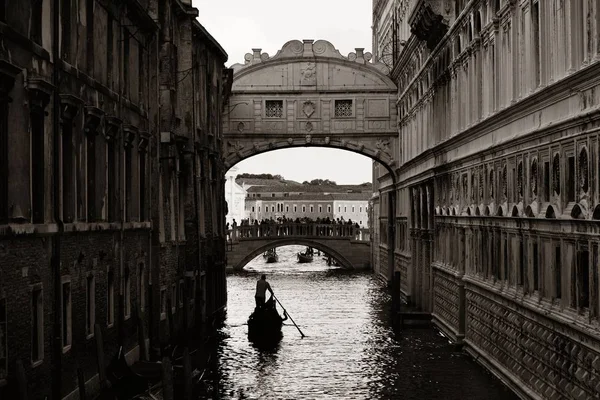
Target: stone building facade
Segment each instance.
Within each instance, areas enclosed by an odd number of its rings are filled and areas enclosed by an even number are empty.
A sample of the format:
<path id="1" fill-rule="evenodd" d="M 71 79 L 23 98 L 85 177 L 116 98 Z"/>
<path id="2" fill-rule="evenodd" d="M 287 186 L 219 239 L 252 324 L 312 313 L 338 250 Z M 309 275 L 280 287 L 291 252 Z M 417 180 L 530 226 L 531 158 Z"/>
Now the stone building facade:
<path id="1" fill-rule="evenodd" d="M 382 47 L 392 38 L 398 49 L 391 74 L 398 86 L 398 139 L 395 145 L 400 156 L 395 187 L 389 174 L 379 173 L 381 205 L 386 196 L 395 196 L 397 210 L 395 243 L 389 243 L 382 234 L 375 250 L 386 256 L 388 246 L 394 246 L 403 296 L 416 306 L 432 313 L 435 322 L 524 398 L 571 399 L 592 398 L 600 393 L 600 297 L 599 293 L 600 148 L 600 96 L 600 3 L 595 1 L 494 0 L 456 1 L 428 0 L 374 1 L 374 42 Z M 385 207 L 380 207 L 380 219 L 384 219 Z"/>
<path id="2" fill-rule="evenodd" d="M 338 187 L 324 187 L 308 185 L 293 185 L 291 186 L 255 186 L 248 189 L 245 205 L 245 216 L 252 224 L 254 220 L 275 219 L 284 217 L 292 219 L 308 217 L 313 220 L 329 218 L 335 220 L 342 218 L 346 221 L 351 220 L 357 223 L 362 227 L 367 227 L 368 217 L 368 202 L 372 195 L 371 189 L 360 185 L 345 185 Z"/>
<path id="3" fill-rule="evenodd" d="M 229 73 L 222 67 L 228 56 L 195 19 L 198 11 L 187 1 L 161 0 L 27 0 L 0 4 L 0 398 L 15 398 L 24 387 L 32 398 L 76 399 L 78 369 L 83 375 L 88 396 L 100 388 L 98 348 L 108 362 L 121 345 L 129 361 L 150 357 L 168 338 L 164 333 L 166 299 L 185 298 L 191 306 L 172 312 L 191 325 L 195 314 L 199 321 L 224 305 L 223 223 L 220 112 L 230 86 Z M 175 28 L 184 37 L 176 44 L 171 33 Z M 164 53 L 179 45 L 179 58 Z M 16 376 L 24 376 L 27 383 L 19 385 Z"/>

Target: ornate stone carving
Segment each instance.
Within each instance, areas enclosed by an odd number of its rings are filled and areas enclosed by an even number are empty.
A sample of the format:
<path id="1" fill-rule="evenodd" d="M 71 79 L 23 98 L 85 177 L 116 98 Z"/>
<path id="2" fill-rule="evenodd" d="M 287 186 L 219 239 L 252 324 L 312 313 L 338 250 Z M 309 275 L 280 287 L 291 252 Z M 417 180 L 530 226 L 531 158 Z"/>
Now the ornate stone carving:
<path id="1" fill-rule="evenodd" d="M 244 145 L 240 144 L 239 140 L 232 143 L 231 141 L 228 141 L 229 153 L 229 154 L 236 153 L 242 149 L 243 147 L 244 149 Z"/>
<path id="2" fill-rule="evenodd" d="M 105 136 L 108 141 L 117 139 L 119 133 L 119 129 L 122 123 L 122 120 L 114 116 L 106 116 L 105 119 Z"/>
<path id="3" fill-rule="evenodd" d="M 290 145 L 293 143 L 294 139 L 292 138 L 288 138 L 287 141 Z"/>
<path id="4" fill-rule="evenodd" d="M 329 144 L 330 142 L 330 138 L 328 135 L 324 140 L 325 144 Z"/>
<path id="5" fill-rule="evenodd" d="M 494 177 L 494 171 L 492 168 L 489 172 L 488 189 L 489 197 L 492 199 L 494 199 L 494 194 L 495 196 L 494 189 L 495 180 Z"/>
<path id="6" fill-rule="evenodd" d="M 376 148 L 380 150 L 389 156 L 391 155 L 391 152 L 388 140 L 383 140 L 381 139 L 376 142 Z"/>
<path id="7" fill-rule="evenodd" d="M 316 83 L 316 63 L 312 62 L 307 62 L 306 65 L 301 68 L 301 73 L 302 77 L 301 82 L 302 85 L 315 85 Z"/>
<path id="8" fill-rule="evenodd" d="M 123 126 L 124 140 L 124 145 L 127 149 L 128 148 L 132 147 L 138 128 L 133 125 L 128 124 Z"/>
<path id="9" fill-rule="evenodd" d="M 309 118 L 314 114 L 315 110 L 315 104 L 311 101 L 305 101 L 303 104 L 302 110 L 308 119 Z"/>
<path id="10" fill-rule="evenodd" d="M 239 122 L 237 126 L 237 129 L 240 133 L 244 131 L 245 127 L 245 126 L 244 122 Z"/>
<path id="11" fill-rule="evenodd" d="M 305 138 L 305 142 L 308 144 L 310 144 L 312 139 L 311 135 L 309 134 L 307 134 Z"/>
<path id="12" fill-rule="evenodd" d="M 29 93 L 29 105 L 31 113 L 37 113 L 39 114 L 44 113 L 45 108 L 48 104 L 54 88 L 54 86 L 50 83 L 44 79 L 40 78 L 31 78 L 27 80 L 27 89 Z"/>
<path id="13" fill-rule="evenodd" d="M 140 131 L 139 134 L 139 140 L 138 147 L 141 153 L 142 152 L 146 152 L 148 144 L 149 144 L 150 134 L 148 131 Z"/>
<path id="14" fill-rule="evenodd" d="M 85 115 L 84 130 L 87 135 L 96 135 L 98 126 L 100 125 L 101 119 L 104 113 L 100 108 L 92 106 L 85 106 Z"/>
<path id="15" fill-rule="evenodd" d="M 255 150 L 259 150 L 260 148 L 260 144 L 256 142 L 255 141 L 254 146 Z"/>
<path id="16" fill-rule="evenodd" d="M 307 132 L 311 132 L 313 130 L 313 126 L 312 122 L 308 121 L 307 123 L 306 121 L 305 128 Z"/>
<path id="17" fill-rule="evenodd" d="M 72 121 L 75 117 L 79 111 L 79 109 L 83 102 L 81 99 L 73 95 L 67 94 L 60 94 L 61 104 L 61 117 L 63 120 Z"/>
<path id="18" fill-rule="evenodd" d="M 502 183 L 501 181 L 502 189 L 502 195 L 504 200 L 506 200 L 508 198 L 507 187 L 507 166 L 505 165 L 503 166 L 502 175 Z"/>

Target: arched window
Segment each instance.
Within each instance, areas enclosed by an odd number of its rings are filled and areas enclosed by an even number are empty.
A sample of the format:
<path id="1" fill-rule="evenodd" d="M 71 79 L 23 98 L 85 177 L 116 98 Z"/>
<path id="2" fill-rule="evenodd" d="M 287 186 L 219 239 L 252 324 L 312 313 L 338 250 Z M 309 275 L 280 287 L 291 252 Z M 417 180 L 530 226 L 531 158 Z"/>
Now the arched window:
<path id="1" fill-rule="evenodd" d="M 521 160 L 518 164 L 517 171 L 517 193 L 519 198 L 523 198 L 523 164 Z"/>
<path id="2" fill-rule="evenodd" d="M 556 195 L 560 195 L 560 157 L 558 153 L 557 152 L 554 156 L 553 160 L 552 171 L 552 185 L 553 191 Z"/>
<path id="3" fill-rule="evenodd" d="M 532 196 L 536 197 L 537 195 L 538 170 L 538 165 L 537 158 L 534 158 L 531 165 L 530 176 L 530 184 Z"/>
<path id="4" fill-rule="evenodd" d="M 503 166 L 502 177 L 502 183 L 501 181 L 502 187 L 502 194 L 505 199 L 508 197 L 507 194 L 507 166 L 505 165 Z"/>
<path id="5" fill-rule="evenodd" d="M 478 11 L 477 10 L 474 14 L 474 29 L 477 36 L 479 36 L 479 34 L 481 30 L 481 13 Z"/>
<path id="6" fill-rule="evenodd" d="M 588 167 L 588 157 L 586 148 L 585 147 L 581 149 L 579 156 L 579 178 L 580 188 L 583 193 L 587 193 L 589 188 Z"/>
<path id="7" fill-rule="evenodd" d="M 468 43 L 470 43 L 473 39 L 473 35 L 471 23 L 468 23 L 467 26 L 467 31 Z"/>
<path id="8" fill-rule="evenodd" d="M 500 0 L 492 0 L 492 4 L 493 6 L 492 10 L 495 14 L 496 13 L 499 11 L 500 7 Z"/>
<path id="9" fill-rule="evenodd" d="M 495 196 L 494 189 L 494 171 L 492 168 L 489 172 L 488 189 L 490 199 L 494 199 L 494 194 Z"/>

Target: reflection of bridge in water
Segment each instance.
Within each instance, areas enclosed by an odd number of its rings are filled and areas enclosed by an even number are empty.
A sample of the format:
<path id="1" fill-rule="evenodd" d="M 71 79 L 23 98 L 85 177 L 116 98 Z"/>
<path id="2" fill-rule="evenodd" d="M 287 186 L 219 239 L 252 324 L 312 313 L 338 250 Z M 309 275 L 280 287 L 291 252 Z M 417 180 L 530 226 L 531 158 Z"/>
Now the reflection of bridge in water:
<path id="1" fill-rule="evenodd" d="M 268 224 L 244 226 L 239 226 L 229 231 L 227 249 L 228 267 L 237 270 L 242 269 L 248 262 L 268 249 L 289 245 L 305 245 L 323 251 L 337 260 L 343 267 L 352 269 L 369 268 L 370 250 L 370 240 L 369 229 L 346 224 L 292 223 L 284 224 Z"/>

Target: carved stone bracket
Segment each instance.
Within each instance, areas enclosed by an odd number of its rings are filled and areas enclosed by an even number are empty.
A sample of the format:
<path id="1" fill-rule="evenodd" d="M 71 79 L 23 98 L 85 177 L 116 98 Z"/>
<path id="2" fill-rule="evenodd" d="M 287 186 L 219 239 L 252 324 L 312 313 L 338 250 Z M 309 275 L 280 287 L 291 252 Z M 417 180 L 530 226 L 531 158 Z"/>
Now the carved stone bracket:
<path id="1" fill-rule="evenodd" d="M 83 100 L 73 95 L 69 94 L 60 94 L 61 106 L 61 118 L 66 121 L 71 121 L 75 118 L 78 113 L 80 108 L 83 103 Z"/>
<path id="2" fill-rule="evenodd" d="M 139 140 L 138 147 L 140 152 L 146 152 L 149 142 L 149 140 L 151 136 L 149 132 L 147 131 L 140 131 L 139 134 Z"/>
<path id="3" fill-rule="evenodd" d="M 124 147 L 126 148 L 130 148 L 133 146 L 133 142 L 135 139 L 136 135 L 138 131 L 138 128 L 133 125 L 127 124 L 128 125 L 123 125 L 124 141 Z"/>
<path id="4" fill-rule="evenodd" d="M 412 12 L 408 22 L 411 27 L 411 31 L 420 41 L 426 41 L 428 47 L 431 51 L 446 33 L 448 29 L 448 25 L 444 21 L 443 16 L 437 13 L 432 6 L 431 0 L 420 0 Z"/>
<path id="5" fill-rule="evenodd" d="M 107 116 L 105 119 L 105 136 L 108 141 L 114 140 L 118 137 L 119 129 L 122 124 L 122 120 L 114 116 Z"/>
<path id="6" fill-rule="evenodd" d="M 103 114 L 104 116 L 104 111 L 97 107 L 93 106 L 85 106 L 85 113 L 84 132 L 88 135 L 94 135 L 98 134 L 97 129 L 100 124 Z"/>
<path id="7" fill-rule="evenodd" d="M 183 135 L 175 135 L 175 144 L 177 149 L 180 154 L 187 150 L 188 146 L 189 138 Z"/>
<path id="8" fill-rule="evenodd" d="M 391 151 L 389 145 L 389 141 L 387 140 L 381 140 L 381 139 L 376 142 L 376 148 L 380 150 L 389 156 L 391 156 Z"/>
<path id="9" fill-rule="evenodd" d="M 30 112 L 38 114 L 43 114 L 45 109 L 48 104 L 50 100 L 51 95 L 55 88 L 51 83 L 42 78 L 29 78 L 26 83 L 26 87 L 29 93 L 29 104 Z"/>
<path id="10" fill-rule="evenodd" d="M 244 145 L 240 144 L 239 140 L 232 143 L 231 141 L 228 141 L 229 150 L 228 153 L 230 154 L 239 152 L 240 150 L 244 148 Z"/>

